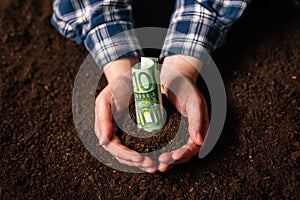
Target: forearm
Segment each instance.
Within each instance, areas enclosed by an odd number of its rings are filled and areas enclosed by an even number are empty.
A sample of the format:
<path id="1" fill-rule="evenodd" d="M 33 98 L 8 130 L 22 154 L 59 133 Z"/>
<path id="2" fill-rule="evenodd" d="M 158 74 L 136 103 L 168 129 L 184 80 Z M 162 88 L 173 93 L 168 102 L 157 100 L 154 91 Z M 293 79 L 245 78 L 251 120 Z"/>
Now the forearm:
<path id="1" fill-rule="evenodd" d="M 133 27 L 131 11 L 131 0 L 105 0 L 91 1 L 69 0 L 55 0 L 53 3 L 54 12 L 51 19 L 52 24 L 54 25 L 63 36 L 70 38 L 80 44 L 84 43 L 86 47 L 91 53 L 99 67 L 102 68 L 106 64 L 112 61 L 120 58 L 141 56 L 142 54 L 138 41 L 133 31 L 130 31 Z"/>
<path id="2" fill-rule="evenodd" d="M 162 59 L 167 56 L 177 54 L 192 56 L 201 59 L 203 54 L 210 53 L 219 46 L 221 45 L 229 27 L 241 16 L 247 5 L 248 0 L 233 0 L 229 1 L 217 0 L 199 0 L 195 1 L 187 0 L 177 0 L 177 1 L 166 38 L 160 58 Z"/>

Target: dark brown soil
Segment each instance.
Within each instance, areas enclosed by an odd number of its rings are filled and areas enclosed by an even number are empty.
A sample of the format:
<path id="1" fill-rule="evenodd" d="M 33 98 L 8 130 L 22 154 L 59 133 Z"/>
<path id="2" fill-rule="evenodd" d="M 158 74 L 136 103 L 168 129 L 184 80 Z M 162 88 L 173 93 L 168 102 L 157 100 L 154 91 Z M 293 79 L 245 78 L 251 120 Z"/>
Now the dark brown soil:
<path id="1" fill-rule="evenodd" d="M 121 130 L 124 131 L 119 131 L 119 135 L 122 143 L 128 147 L 138 152 L 142 153 L 146 153 L 159 150 L 166 146 L 168 143 L 174 142 L 173 146 L 164 150 L 165 151 L 171 151 L 181 147 L 182 146 L 187 143 L 188 139 L 187 129 L 188 125 L 187 119 L 184 117 L 182 117 L 182 122 L 180 113 L 168 102 L 167 98 L 163 94 L 163 104 L 166 109 L 167 116 L 165 126 L 159 131 L 148 132 L 133 126 L 133 121 L 135 125 L 136 119 L 135 108 L 133 102 L 130 106 L 130 114 L 124 117 L 122 121 L 122 125 Z M 175 140 L 173 139 L 177 133 L 180 138 Z M 178 127 L 180 123 L 181 128 Z M 138 135 L 140 137 L 134 137 Z"/>
<path id="2" fill-rule="evenodd" d="M 224 77 L 228 100 L 228 110 L 225 128 L 219 141 L 214 149 L 206 158 L 199 160 L 195 159 L 188 163 L 176 166 L 166 173 L 148 174 L 135 174 L 116 171 L 98 162 L 85 148 L 76 132 L 72 116 L 72 88 L 80 65 L 88 54 L 84 47 L 78 45 L 64 38 L 50 25 L 51 1 L 27 0 L 0 0 L 0 74 L 1 80 L 0 119 L 1 123 L 0 148 L 1 152 L 0 161 L 1 174 L 0 199 L 187 199 L 300 199 L 300 142 L 299 138 L 300 94 L 299 82 L 300 78 L 300 11 L 280 1 L 266 0 L 254 3 L 230 33 L 227 44 L 213 55 Z M 141 8 L 135 12 L 137 26 L 143 26 L 141 19 L 146 19 L 145 26 L 167 26 L 166 16 L 170 11 L 171 0 L 157 11 L 152 23 L 149 17 L 140 15 L 149 15 Z M 139 8 L 140 3 L 135 2 L 135 8 Z M 170 123 L 174 120 L 179 120 L 174 117 L 169 119 Z M 145 1 L 152 6 L 150 0 Z"/>

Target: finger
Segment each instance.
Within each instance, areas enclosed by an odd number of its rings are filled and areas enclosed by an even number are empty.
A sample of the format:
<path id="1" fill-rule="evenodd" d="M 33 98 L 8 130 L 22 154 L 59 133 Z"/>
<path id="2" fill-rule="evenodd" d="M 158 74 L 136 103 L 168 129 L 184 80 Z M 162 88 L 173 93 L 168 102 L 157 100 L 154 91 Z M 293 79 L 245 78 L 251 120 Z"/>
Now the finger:
<path id="1" fill-rule="evenodd" d="M 102 92 L 104 93 L 100 93 L 96 100 L 95 107 L 96 120 L 98 128 L 98 134 L 99 144 L 102 145 L 107 144 L 112 135 L 113 128 L 112 119 L 111 103 L 109 99 L 111 98 L 107 92 L 105 91 Z"/>
<path id="2" fill-rule="evenodd" d="M 142 162 L 144 158 L 142 157 L 140 153 L 137 152 L 130 149 L 122 144 L 119 139 L 116 135 L 112 135 L 112 137 L 110 141 L 105 145 L 103 145 L 104 149 L 105 149 L 109 152 L 114 156 L 120 159 L 127 161 L 138 162 Z"/>
<path id="3" fill-rule="evenodd" d="M 190 137 L 187 143 L 181 147 L 177 149 L 170 152 L 163 153 L 163 154 L 159 156 L 159 159 L 158 159 L 160 163 L 171 164 L 178 160 L 180 160 L 190 155 L 194 155 L 199 151 L 200 147 L 200 146 L 194 143 L 193 139 Z"/>
<path id="4" fill-rule="evenodd" d="M 157 172 L 157 169 L 145 169 L 145 171 L 149 173 L 154 174 Z"/>
<path id="5" fill-rule="evenodd" d="M 173 163 L 175 164 L 180 164 L 185 163 L 191 160 L 193 156 L 190 156 L 183 159 L 179 160 L 177 160 Z"/>
<path id="6" fill-rule="evenodd" d="M 97 121 L 98 121 L 97 118 L 96 114 L 95 117 L 94 129 L 95 133 L 98 139 L 100 140 L 101 136 L 100 129 L 99 129 Z M 112 134 L 116 134 L 118 130 L 118 127 L 115 125 L 113 125 L 112 130 Z M 101 145 L 100 142 L 99 144 Z"/>
<path id="7" fill-rule="evenodd" d="M 188 119 L 189 127 L 189 134 L 196 144 L 201 145 L 202 145 L 204 141 L 204 137 L 206 133 L 208 126 L 207 127 L 208 121 L 208 115 L 206 103 L 203 97 L 202 99 L 200 95 L 197 91 L 189 97 L 185 105 Z"/>
<path id="8" fill-rule="evenodd" d="M 124 160 L 120 158 L 116 157 L 117 160 L 122 164 L 129 166 L 140 168 L 140 169 L 149 173 L 155 173 L 157 170 L 155 162 L 150 159 L 151 158 L 145 157 L 143 161 L 144 162 L 136 162 Z"/>
<path id="9" fill-rule="evenodd" d="M 145 169 L 149 169 L 156 170 L 156 164 L 153 160 L 148 157 L 144 157 L 142 162 L 135 162 L 121 159 L 121 158 L 116 157 L 116 158 L 120 163 L 125 164 L 129 166 L 139 167 L 140 168 Z"/>
<path id="10" fill-rule="evenodd" d="M 163 163 L 162 163 L 158 166 L 158 170 L 161 172 L 164 172 L 172 168 L 173 168 L 174 165 L 170 165 Z"/>
<path id="11" fill-rule="evenodd" d="M 139 167 L 139 163 L 125 160 L 121 159 L 117 157 L 115 157 L 120 163 L 125 165 L 135 167 Z"/>
<path id="12" fill-rule="evenodd" d="M 173 163 L 174 161 L 172 158 L 172 153 L 174 152 L 165 152 L 167 153 L 163 153 L 163 154 L 159 156 L 158 160 L 160 163 L 169 164 Z"/>
<path id="13" fill-rule="evenodd" d="M 191 138 L 190 138 L 187 144 L 178 149 L 173 151 L 172 154 L 172 159 L 181 163 L 187 158 L 189 158 L 189 159 L 195 155 L 199 152 L 201 146 L 196 144 Z"/>
<path id="14" fill-rule="evenodd" d="M 168 166 L 173 166 L 171 165 L 179 164 L 187 162 L 194 156 L 199 152 L 200 148 L 201 147 L 192 141 L 194 140 L 190 138 L 187 144 L 186 144 L 180 148 L 173 151 L 162 154 L 159 158 L 159 163 L 160 161 L 159 168 L 158 166 L 159 171 L 163 170 L 164 168 L 168 168 Z"/>
<path id="15" fill-rule="evenodd" d="M 95 113 L 95 117 L 94 130 L 96 135 L 99 141 L 100 141 L 101 135 L 98 125 L 97 120 L 97 116 Z"/>
<path id="16" fill-rule="evenodd" d="M 144 158 L 143 162 L 140 163 L 140 167 L 145 168 L 151 168 L 156 169 L 156 164 L 152 159 L 148 157 L 144 157 Z"/>

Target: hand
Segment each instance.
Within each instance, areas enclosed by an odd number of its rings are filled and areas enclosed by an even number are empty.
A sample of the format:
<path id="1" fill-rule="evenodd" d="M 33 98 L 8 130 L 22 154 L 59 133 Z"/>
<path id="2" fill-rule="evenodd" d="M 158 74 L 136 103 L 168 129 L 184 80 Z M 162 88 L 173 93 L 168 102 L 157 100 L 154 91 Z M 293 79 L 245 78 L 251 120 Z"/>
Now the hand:
<path id="1" fill-rule="evenodd" d="M 139 153 L 128 148 L 121 143 L 120 139 L 116 135 L 118 128 L 112 123 L 113 119 L 113 116 L 118 116 L 129 105 L 130 97 L 133 93 L 131 74 L 131 67 L 139 61 L 138 58 L 126 58 L 117 60 L 110 63 L 104 66 L 104 72 L 108 81 L 108 85 L 103 89 L 96 99 L 95 106 L 95 132 L 99 140 L 99 144 L 103 146 L 105 150 L 111 153 L 120 163 L 125 164 L 129 166 L 137 167 L 145 171 L 152 173 L 156 172 L 156 163 L 149 158 L 143 156 Z"/>
<path id="2" fill-rule="evenodd" d="M 176 55 L 172 56 L 169 56 L 165 58 L 162 69 L 161 74 L 162 92 L 165 93 L 169 100 L 182 115 L 188 118 L 188 124 L 189 138 L 187 144 L 171 152 L 163 153 L 159 158 L 158 170 L 162 172 L 166 171 L 174 165 L 186 162 L 188 161 L 199 152 L 201 146 L 209 126 L 209 121 L 207 105 L 205 99 L 197 89 L 196 82 L 200 69 L 196 69 L 202 67 L 202 62 L 199 60 L 189 56 Z"/>

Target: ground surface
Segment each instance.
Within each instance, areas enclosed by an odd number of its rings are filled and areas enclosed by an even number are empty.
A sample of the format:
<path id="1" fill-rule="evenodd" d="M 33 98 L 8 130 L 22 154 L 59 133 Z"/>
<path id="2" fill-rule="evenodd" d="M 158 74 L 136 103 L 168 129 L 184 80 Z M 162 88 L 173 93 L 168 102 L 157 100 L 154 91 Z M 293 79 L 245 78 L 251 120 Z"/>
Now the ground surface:
<path id="1" fill-rule="evenodd" d="M 228 111 L 226 125 L 221 138 L 214 150 L 205 158 L 177 166 L 165 173 L 151 174 L 135 174 L 120 172 L 101 164 L 89 153 L 81 142 L 76 132 L 72 116 L 72 90 L 76 74 L 87 53 L 84 48 L 62 37 L 49 23 L 49 17 L 51 13 L 51 1 L 27 0 L 0 0 L 0 88 L 1 93 L 0 108 L 1 133 L 0 138 L 0 167 L 1 171 L 0 192 L 0 199 L 75 199 L 217 199 L 300 199 L 299 189 L 300 145 L 299 137 L 300 91 L 299 83 L 300 77 L 300 17 L 299 12 L 277 1 L 261 1 L 253 5 L 232 31 L 225 47 L 214 54 L 221 71 L 225 82 L 228 99 Z M 140 18 L 141 14 L 150 15 L 149 11 L 136 11 L 137 25 L 142 26 L 141 19 L 146 19 L 146 25 L 166 26 L 168 18 L 161 18 L 160 13 L 170 13 L 161 6 L 152 21 L 149 17 Z"/>

